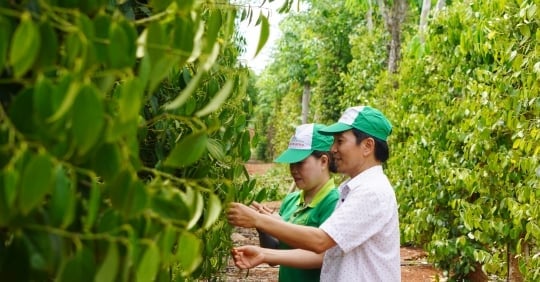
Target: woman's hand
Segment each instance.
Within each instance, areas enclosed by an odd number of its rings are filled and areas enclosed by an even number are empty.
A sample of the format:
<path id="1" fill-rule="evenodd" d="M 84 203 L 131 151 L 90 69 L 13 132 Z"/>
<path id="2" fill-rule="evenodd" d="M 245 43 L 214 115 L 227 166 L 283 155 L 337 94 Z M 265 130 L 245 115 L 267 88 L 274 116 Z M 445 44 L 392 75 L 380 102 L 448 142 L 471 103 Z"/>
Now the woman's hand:
<path id="1" fill-rule="evenodd" d="M 264 255 L 261 248 L 256 246 L 246 245 L 248 246 L 244 246 L 233 248 L 231 252 L 236 266 L 239 268 L 244 269 L 252 268 L 257 266 L 264 262 Z"/>
<path id="2" fill-rule="evenodd" d="M 273 212 L 275 211 L 271 209 L 264 205 L 254 201 L 253 203 L 252 201 L 251 207 L 257 211 L 258 212 L 262 214 L 268 215 L 277 218 L 281 219 L 280 215 Z"/>

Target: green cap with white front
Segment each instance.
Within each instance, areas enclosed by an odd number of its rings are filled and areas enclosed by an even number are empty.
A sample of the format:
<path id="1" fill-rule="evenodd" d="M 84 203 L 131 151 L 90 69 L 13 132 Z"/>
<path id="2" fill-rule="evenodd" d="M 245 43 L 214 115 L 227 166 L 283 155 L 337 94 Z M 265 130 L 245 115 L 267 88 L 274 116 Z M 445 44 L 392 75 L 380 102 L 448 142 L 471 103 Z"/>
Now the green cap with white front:
<path id="1" fill-rule="evenodd" d="M 338 122 L 320 130 L 321 134 L 334 134 L 346 131 L 355 128 L 365 133 L 381 140 L 386 141 L 392 130 L 392 125 L 384 115 L 377 109 L 367 106 L 358 106 L 356 107 L 351 107 L 345 110 L 345 111 L 338 121 Z"/>
<path id="2" fill-rule="evenodd" d="M 329 152 L 334 140 L 333 136 L 325 135 L 322 134 L 318 131 L 326 127 L 324 125 L 311 123 L 312 124 L 304 124 L 297 127 L 294 135 L 290 140 L 287 150 L 282 153 L 275 161 L 278 163 L 296 163 L 302 161 L 309 156 L 315 151 Z"/>

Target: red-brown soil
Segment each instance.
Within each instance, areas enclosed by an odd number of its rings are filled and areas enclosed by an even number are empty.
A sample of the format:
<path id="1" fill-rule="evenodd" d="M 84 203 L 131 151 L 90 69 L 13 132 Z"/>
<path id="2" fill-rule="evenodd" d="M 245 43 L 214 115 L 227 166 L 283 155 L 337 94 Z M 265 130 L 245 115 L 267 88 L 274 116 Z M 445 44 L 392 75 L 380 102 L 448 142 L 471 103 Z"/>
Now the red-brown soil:
<path id="1" fill-rule="evenodd" d="M 402 281 L 407 282 L 421 282 L 444 281 L 441 271 L 436 269 L 426 261 L 426 254 L 422 249 L 410 247 L 401 247 L 401 269 Z M 242 270 L 235 267 L 232 258 L 228 266 L 226 275 L 227 281 L 277 281 L 278 273 L 278 266 L 274 267 L 264 264 L 249 270 Z M 258 235 L 254 229 L 242 228 L 236 228 L 236 232 L 233 233 L 232 238 L 235 245 L 258 244 Z M 258 175 L 263 174 L 274 164 L 247 163 L 246 168 L 251 175 Z M 274 209 L 279 208 L 280 202 L 270 202 L 265 204 Z"/>

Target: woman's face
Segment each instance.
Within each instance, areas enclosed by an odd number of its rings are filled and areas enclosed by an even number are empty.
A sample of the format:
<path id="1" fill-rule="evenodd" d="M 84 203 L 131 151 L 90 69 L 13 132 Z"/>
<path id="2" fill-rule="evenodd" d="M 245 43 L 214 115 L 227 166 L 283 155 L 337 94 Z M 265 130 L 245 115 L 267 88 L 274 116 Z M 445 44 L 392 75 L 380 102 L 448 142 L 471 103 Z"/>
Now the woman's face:
<path id="1" fill-rule="evenodd" d="M 325 175 L 329 174 L 328 167 L 328 157 L 324 155 L 318 159 L 312 155 L 311 155 L 299 163 L 290 163 L 290 172 L 298 188 L 307 191 L 314 189 L 320 186 L 326 184 L 320 182 L 326 181 Z"/>

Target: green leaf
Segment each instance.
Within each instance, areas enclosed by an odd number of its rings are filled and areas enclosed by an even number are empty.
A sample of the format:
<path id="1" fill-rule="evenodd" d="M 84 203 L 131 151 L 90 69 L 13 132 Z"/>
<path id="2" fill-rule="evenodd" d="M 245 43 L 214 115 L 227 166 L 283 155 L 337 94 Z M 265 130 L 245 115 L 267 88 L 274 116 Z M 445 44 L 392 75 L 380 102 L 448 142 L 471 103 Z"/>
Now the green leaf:
<path id="1" fill-rule="evenodd" d="M 110 64 L 111 68 L 120 68 L 127 67 L 131 66 L 131 59 L 129 53 L 126 51 L 130 49 L 130 44 L 135 44 L 135 41 L 131 42 L 128 35 L 122 26 L 115 22 L 113 22 L 110 27 L 109 32 L 109 40 L 108 57 Z"/>
<path id="2" fill-rule="evenodd" d="M 87 205 L 87 213 L 83 220 L 84 226 L 84 230 L 87 231 L 91 229 L 96 219 L 98 214 L 101 201 L 101 190 L 96 181 L 92 179 L 90 190 L 90 194 Z"/>
<path id="3" fill-rule="evenodd" d="M 118 272 L 119 262 L 119 257 L 117 244 L 113 242 L 109 242 L 109 248 L 107 254 L 94 279 L 95 282 L 111 282 L 116 281 L 116 277 Z"/>
<path id="4" fill-rule="evenodd" d="M 94 26 L 95 37 L 94 46 L 97 61 L 103 63 L 108 63 L 108 50 L 109 32 L 109 28 L 112 24 L 111 23 L 111 17 L 107 15 L 101 14 L 95 17 L 93 26 Z"/>
<path id="5" fill-rule="evenodd" d="M 82 87 L 72 107 L 73 111 L 72 121 L 73 139 L 76 145 L 80 156 L 84 155 L 95 145 L 97 141 L 101 139 L 103 124 L 104 126 L 104 110 L 102 102 L 96 89 L 91 86 L 87 85 Z"/>
<path id="6" fill-rule="evenodd" d="M 206 214 L 203 226 L 204 229 L 207 229 L 218 219 L 222 209 L 221 202 L 220 198 L 214 194 L 212 192 L 209 196 Z"/>
<path id="7" fill-rule="evenodd" d="M 92 252 L 87 248 L 83 248 L 80 250 L 78 250 L 76 254 L 72 258 L 68 258 L 60 270 L 59 281 L 75 281 L 88 282 L 92 281 L 93 276 L 95 272 L 95 266 Z"/>
<path id="8" fill-rule="evenodd" d="M 207 143 L 207 149 L 209 153 L 214 159 L 222 161 L 225 157 L 225 153 L 224 153 L 222 144 L 217 140 L 212 138 L 208 138 Z"/>
<path id="9" fill-rule="evenodd" d="M 195 190 L 190 187 L 187 187 L 185 192 L 181 194 L 182 199 L 188 208 L 190 212 L 191 217 L 187 225 L 187 229 L 193 228 L 197 223 L 202 214 L 203 210 L 203 198 L 200 192 Z"/>
<path id="10" fill-rule="evenodd" d="M 54 91 L 54 86 L 51 80 L 43 76 L 40 76 L 37 81 L 34 90 L 34 95 L 33 104 L 38 120 L 43 122 L 53 114 L 53 110 L 51 100 L 51 95 Z"/>
<path id="11" fill-rule="evenodd" d="M 0 74 L 1 74 L 6 62 L 6 58 L 7 56 L 10 39 L 12 31 L 12 27 L 11 23 L 6 17 L 2 16 L 0 16 Z"/>
<path id="12" fill-rule="evenodd" d="M 11 41 L 9 57 L 11 65 L 13 68 L 14 76 L 18 78 L 22 77 L 32 66 L 36 59 L 40 49 L 41 39 L 38 25 L 32 21 L 31 16 L 27 11 L 21 16 L 21 22 L 17 28 L 16 28 Z"/>
<path id="13" fill-rule="evenodd" d="M 190 218 L 190 212 L 187 206 L 178 194 L 168 196 L 160 194 L 154 196 L 150 199 L 151 203 L 151 209 L 162 217 L 168 219 L 173 219 L 173 220 L 187 223 Z"/>
<path id="14" fill-rule="evenodd" d="M 50 208 L 50 218 L 54 226 L 65 228 L 72 222 L 74 218 L 76 198 L 73 186 L 66 174 L 64 169 L 60 166 L 56 167 L 55 183 L 49 200 Z"/>
<path id="15" fill-rule="evenodd" d="M 137 31 L 132 21 L 123 20 L 118 23 L 122 29 L 127 37 L 127 45 L 124 51 L 125 57 L 125 63 L 127 67 L 131 67 L 135 64 L 137 47 L 137 38 L 138 36 Z"/>
<path id="16" fill-rule="evenodd" d="M 182 53 L 183 56 L 187 59 L 193 51 L 194 47 L 195 32 L 196 32 L 194 23 L 190 17 L 175 17 L 175 23 L 171 38 L 172 41 L 171 44 L 175 49 L 179 49 Z"/>
<path id="17" fill-rule="evenodd" d="M 10 166 L 3 171 L 3 183 L 1 182 L 6 206 L 8 209 L 12 209 L 16 199 L 17 195 L 17 185 L 20 178 L 20 172 L 16 170 Z"/>
<path id="18" fill-rule="evenodd" d="M 47 119 L 47 122 L 52 122 L 56 121 L 61 118 L 68 112 L 76 98 L 78 93 L 81 86 L 78 81 L 70 81 L 72 80 L 66 82 L 68 83 L 68 88 L 65 95 L 63 97 L 62 101 L 54 115 Z"/>
<path id="19" fill-rule="evenodd" d="M 41 45 L 39 51 L 39 55 L 37 61 L 38 67 L 43 68 L 49 67 L 55 65 L 56 63 L 59 45 L 57 35 L 49 21 L 45 21 L 40 24 L 40 31 L 41 37 L 47 39 L 41 41 Z"/>
<path id="20" fill-rule="evenodd" d="M 178 63 L 175 57 L 166 53 L 164 55 L 162 52 L 162 56 L 155 62 L 150 62 L 155 64 L 151 66 L 150 75 L 149 73 L 148 91 L 151 92 L 155 90 L 155 89 L 171 71 Z"/>
<path id="21" fill-rule="evenodd" d="M 88 0 L 86 1 L 80 1 L 79 4 L 80 9 L 85 13 L 90 15 L 95 13 L 99 8 L 103 6 L 104 2 L 104 0 Z"/>
<path id="22" fill-rule="evenodd" d="M 164 164 L 168 166 L 177 167 L 183 167 L 188 166 L 194 163 L 201 158 L 205 151 L 207 146 L 207 141 L 208 137 L 205 131 L 198 131 L 180 139 L 180 140 L 175 146 L 165 161 Z"/>
<path id="23" fill-rule="evenodd" d="M 173 1 L 174 0 L 152 0 L 154 1 L 150 1 L 150 5 L 153 7 L 155 11 L 159 11 L 163 10 L 169 6 Z"/>
<path id="24" fill-rule="evenodd" d="M 166 35 L 164 28 L 165 27 L 159 23 L 155 22 L 150 24 L 147 29 L 142 32 L 145 34 L 145 50 L 144 63 L 146 63 L 149 71 L 148 76 L 148 89 L 151 93 L 170 72 L 173 67 L 177 65 L 183 65 L 187 56 L 180 55 L 180 56 L 173 55 L 169 50 L 170 46 L 168 43 L 169 40 Z M 182 58 L 179 61 L 178 58 Z M 143 68 L 142 64 L 140 68 Z"/>
<path id="25" fill-rule="evenodd" d="M 22 132 L 31 136 L 35 134 L 38 130 L 33 114 L 32 116 L 33 110 L 32 106 L 33 104 L 33 94 L 31 88 L 27 88 L 18 93 L 12 102 L 9 108 L 9 112 L 10 118 L 17 129 Z"/>
<path id="26" fill-rule="evenodd" d="M 163 253 L 163 257 L 162 258 L 163 264 L 167 265 L 170 264 L 171 260 L 171 254 L 177 239 L 177 232 L 175 228 L 171 225 L 167 224 L 169 225 L 166 225 L 163 231 L 161 232 L 159 240 L 159 246 Z"/>
<path id="27" fill-rule="evenodd" d="M 221 10 L 217 9 L 213 9 L 215 10 L 211 10 L 207 24 L 207 28 L 205 42 L 205 46 L 203 52 L 207 54 L 212 53 L 213 48 L 216 43 L 218 36 L 222 23 L 222 19 Z"/>
<path id="28" fill-rule="evenodd" d="M 75 71 L 79 71 L 83 64 L 78 64 L 78 62 L 83 55 L 84 45 L 78 33 L 74 33 L 67 34 L 65 39 L 63 48 L 65 51 L 65 55 L 62 62 L 69 68 L 74 69 Z"/>
<path id="29" fill-rule="evenodd" d="M 232 92 L 234 80 L 228 80 L 223 87 L 216 95 L 204 108 L 200 110 L 195 114 L 197 117 L 201 117 L 211 113 L 217 110 L 223 104 L 230 94 Z"/>
<path id="30" fill-rule="evenodd" d="M 171 102 L 167 104 L 164 106 L 165 110 L 173 110 L 178 108 L 183 105 L 196 89 L 202 76 L 204 72 L 200 71 L 196 73 L 196 74 L 189 82 L 186 88 L 184 88 L 180 94 Z"/>
<path id="31" fill-rule="evenodd" d="M 237 14 L 236 15 L 237 10 L 235 9 L 228 9 L 225 21 L 224 36 L 226 41 L 229 41 L 234 34 L 235 30 L 235 26 Z"/>
<path id="32" fill-rule="evenodd" d="M 182 11 L 190 11 L 195 1 L 196 0 L 176 0 L 176 4 L 177 4 L 179 10 Z"/>
<path id="33" fill-rule="evenodd" d="M 23 214 L 27 214 L 37 206 L 41 204 L 46 194 L 50 192 L 52 186 L 54 165 L 48 156 L 42 154 L 38 155 L 32 156 L 27 165 L 25 167 L 21 179 L 19 191 L 19 207 Z"/>
<path id="34" fill-rule="evenodd" d="M 106 207 L 100 215 L 99 219 L 97 222 L 96 229 L 98 233 L 101 232 L 112 232 L 121 225 L 124 219 L 121 216 L 118 211 L 115 210 L 109 207 Z"/>
<path id="35" fill-rule="evenodd" d="M 259 19 L 261 23 L 261 28 L 260 35 L 256 51 L 254 56 L 257 56 L 266 43 L 269 37 L 269 23 L 267 17 L 262 14 L 262 11 L 259 16 Z"/>
<path id="36" fill-rule="evenodd" d="M 108 181 L 113 179 L 117 175 L 120 170 L 122 161 L 120 149 L 117 144 L 106 143 L 101 145 L 93 157 L 91 164 L 93 169 L 97 172 L 98 176 Z"/>
<path id="37" fill-rule="evenodd" d="M 77 34 L 80 37 L 81 45 L 80 55 L 78 59 L 78 63 L 76 65 L 76 70 L 80 69 L 84 72 L 85 70 L 94 68 L 94 65 L 98 63 L 95 49 L 94 44 L 90 44 L 95 40 L 95 31 L 94 24 L 90 18 L 86 14 L 82 14 L 77 17 L 76 23 L 79 31 Z"/>
<path id="38" fill-rule="evenodd" d="M 2 256 L 2 280 L 9 281 L 31 281 L 31 268 L 30 264 L 31 260 L 31 256 L 30 251 L 23 240 L 20 235 L 12 237 L 10 244 L 6 246 L 1 246 L 0 249 Z"/>
<path id="39" fill-rule="evenodd" d="M 183 232 L 179 240 L 177 253 L 176 254 L 180 263 L 182 267 L 183 276 L 187 276 L 193 272 L 198 266 L 202 261 L 202 254 L 201 256 L 202 248 L 202 244 L 201 240 L 191 233 L 187 232 Z"/>
<path id="40" fill-rule="evenodd" d="M 147 30 L 146 43 L 146 55 L 150 57 L 150 61 L 152 66 L 152 69 L 155 68 L 158 62 L 163 56 L 165 52 L 166 43 L 167 39 L 165 33 L 161 24 L 157 22 L 153 22 L 148 26 Z"/>
<path id="41" fill-rule="evenodd" d="M 254 201 L 259 202 L 261 202 L 267 199 L 267 189 L 261 189 L 256 195 L 254 198 Z"/>
<path id="42" fill-rule="evenodd" d="M 137 268 L 136 277 L 138 281 L 153 281 L 156 276 L 160 262 L 160 258 L 159 251 L 157 247 L 154 243 L 148 244 L 148 246 Z"/>
<path id="43" fill-rule="evenodd" d="M 119 111 L 119 117 L 123 122 L 130 121 L 137 121 L 138 119 L 139 112 L 142 106 L 142 99 L 143 89 L 141 84 L 138 79 L 133 79 L 123 83 L 121 86 L 120 96 L 118 100 Z"/>
<path id="44" fill-rule="evenodd" d="M 250 159 L 251 153 L 250 136 L 249 131 L 245 131 L 242 136 L 241 145 L 241 149 L 240 147 L 241 152 L 241 156 L 243 161 L 247 161 Z"/>
<path id="45" fill-rule="evenodd" d="M 118 174 L 116 179 L 108 186 L 112 205 L 123 214 L 126 218 L 135 217 L 146 208 L 147 198 L 145 187 L 130 171 L 125 170 Z"/>

